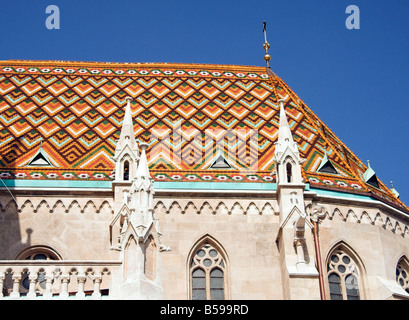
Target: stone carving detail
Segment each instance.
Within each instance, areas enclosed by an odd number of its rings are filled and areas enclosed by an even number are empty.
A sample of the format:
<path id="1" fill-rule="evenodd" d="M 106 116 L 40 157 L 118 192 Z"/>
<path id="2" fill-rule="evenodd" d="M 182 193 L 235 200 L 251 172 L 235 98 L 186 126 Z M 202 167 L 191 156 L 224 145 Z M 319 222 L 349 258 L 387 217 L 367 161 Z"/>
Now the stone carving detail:
<path id="1" fill-rule="evenodd" d="M 323 205 L 313 204 L 311 208 L 310 216 L 312 221 L 317 222 L 320 220 L 325 218 L 327 213 L 327 210 Z"/>
<path id="2" fill-rule="evenodd" d="M 14 200 L 4 201 L 4 202 L 0 200 L 0 212 L 35 213 L 39 212 L 40 210 L 44 210 L 49 213 L 63 212 L 64 213 L 94 213 L 98 214 L 103 213 L 109 213 L 113 214 L 113 210 L 109 201 L 105 200 L 95 201 L 87 199 L 71 200 L 64 200 L 56 199 L 53 202 L 44 200 L 37 202 L 30 199 L 26 199 L 17 200 L 17 206 Z"/>
<path id="3" fill-rule="evenodd" d="M 189 200 L 185 205 L 180 201 L 175 201 L 169 202 L 158 200 L 154 208 L 155 212 L 162 212 L 168 214 L 173 214 L 177 213 L 182 214 L 204 214 L 209 213 L 214 215 L 219 214 L 225 214 L 229 215 L 236 214 L 241 214 L 245 215 L 249 214 L 264 215 L 277 215 L 278 213 L 271 203 L 267 202 L 261 203 L 256 203 L 252 201 L 248 202 L 248 204 L 236 201 L 229 205 L 222 201 L 215 202 L 211 204 L 207 201 L 200 203 L 195 203 Z"/>

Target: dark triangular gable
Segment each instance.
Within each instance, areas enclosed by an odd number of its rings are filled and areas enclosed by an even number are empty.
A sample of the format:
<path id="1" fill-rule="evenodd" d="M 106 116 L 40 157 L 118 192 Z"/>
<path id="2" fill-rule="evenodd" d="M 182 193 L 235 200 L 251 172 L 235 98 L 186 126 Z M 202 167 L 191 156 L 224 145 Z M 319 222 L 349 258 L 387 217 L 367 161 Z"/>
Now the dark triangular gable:
<path id="1" fill-rule="evenodd" d="M 318 172 L 322 173 L 337 174 L 339 174 L 338 173 L 333 164 L 328 160 L 326 163 L 321 166 L 318 170 Z"/>
<path id="2" fill-rule="evenodd" d="M 326 151 L 321 163 L 317 170 L 317 172 L 323 173 L 334 174 L 338 174 L 338 173 L 334 166 L 328 158 Z"/>
<path id="3" fill-rule="evenodd" d="M 40 152 L 30 161 L 28 165 L 31 166 L 52 166 L 52 165 L 42 153 Z"/>
<path id="4" fill-rule="evenodd" d="M 231 167 L 224 157 L 221 155 L 219 155 L 212 165 L 209 167 L 212 169 L 230 169 Z"/>
<path id="5" fill-rule="evenodd" d="M 35 155 L 33 157 L 28 163 L 26 166 L 40 167 L 43 166 L 53 166 L 53 165 L 48 158 L 48 157 L 45 151 L 43 150 L 42 145 L 42 141 L 41 141 L 39 149 Z"/>
<path id="6" fill-rule="evenodd" d="M 374 175 L 365 182 L 370 185 L 379 189 L 379 183 L 377 178 L 376 175 Z"/>

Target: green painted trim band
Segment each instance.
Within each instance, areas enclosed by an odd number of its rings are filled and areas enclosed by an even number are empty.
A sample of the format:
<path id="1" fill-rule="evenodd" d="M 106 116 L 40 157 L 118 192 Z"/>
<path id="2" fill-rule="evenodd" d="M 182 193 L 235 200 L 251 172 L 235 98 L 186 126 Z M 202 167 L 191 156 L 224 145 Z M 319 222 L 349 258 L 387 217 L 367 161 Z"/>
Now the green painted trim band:
<path id="1" fill-rule="evenodd" d="M 265 183 L 229 182 L 185 182 L 155 181 L 154 186 L 157 191 L 172 190 L 224 190 L 247 191 L 276 191 L 277 187 L 276 183 Z M 85 189 L 89 188 L 96 189 L 112 189 L 112 181 L 95 181 L 67 180 L 47 180 L 19 179 L 15 180 L 11 179 L 3 179 L 3 181 L 7 187 L 26 188 L 81 188 Z M 310 188 L 309 184 L 307 184 L 305 190 L 314 192 L 319 195 L 323 195 L 366 200 L 372 199 L 372 197 L 368 196 L 315 188 Z"/>
<path id="2" fill-rule="evenodd" d="M 370 196 L 355 194 L 343 192 L 341 192 L 329 190 L 314 188 L 310 188 L 310 191 L 317 193 L 319 195 L 321 195 L 326 196 L 324 195 L 330 196 L 341 197 L 355 199 L 368 200 L 372 200 L 374 199 Z"/>
<path id="3" fill-rule="evenodd" d="M 21 179 L 22 180 L 2 179 L 7 187 L 28 188 L 92 188 L 103 189 L 112 188 L 112 181 L 90 181 L 68 180 L 35 180 L 29 179 L 25 180 Z"/>
<path id="4" fill-rule="evenodd" d="M 268 190 L 276 190 L 276 183 L 262 183 L 230 182 L 175 182 L 155 181 L 154 186 L 156 190 L 176 189 L 193 190 L 261 190 L 259 191 Z"/>

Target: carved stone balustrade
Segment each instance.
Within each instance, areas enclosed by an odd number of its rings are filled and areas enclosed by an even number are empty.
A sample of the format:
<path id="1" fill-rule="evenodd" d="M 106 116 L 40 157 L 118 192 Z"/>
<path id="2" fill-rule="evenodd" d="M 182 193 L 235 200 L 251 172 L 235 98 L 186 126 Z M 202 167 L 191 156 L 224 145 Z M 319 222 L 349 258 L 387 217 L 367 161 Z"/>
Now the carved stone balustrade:
<path id="1" fill-rule="evenodd" d="M 71 261 L 49 260 L 4 260 L 0 262 L 0 299 L 109 299 L 112 275 L 117 274 L 121 265 L 121 261 Z"/>

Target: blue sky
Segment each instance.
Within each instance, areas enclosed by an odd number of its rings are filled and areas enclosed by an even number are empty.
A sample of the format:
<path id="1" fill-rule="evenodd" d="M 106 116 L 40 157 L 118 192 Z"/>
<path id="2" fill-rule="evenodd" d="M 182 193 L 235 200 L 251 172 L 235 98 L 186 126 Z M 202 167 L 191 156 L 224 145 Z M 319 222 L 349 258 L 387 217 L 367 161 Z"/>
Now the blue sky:
<path id="1" fill-rule="evenodd" d="M 378 177 L 389 186 L 392 179 L 403 200 L 409 206 L 409 0 L 335 0 L 250 1 L 194 0 L 119 1 L 97 0 L 0 0 L 0 60 L 23 59 L 128 62 L 166 62 L 264 65 L 262 21 L 267 21 L 268 40 L 270 44 L 271 67 L 363 162 L 369 159 Z M 348 30 L 344 24 L 348 16 L 344 11 L 349 4 L 360 8 L 360 30 Z M 60 10 L 60 30 L 48 30 L 45 25 L 47 15 L 45 11 L 48 5 L 57 5 Z"/>

